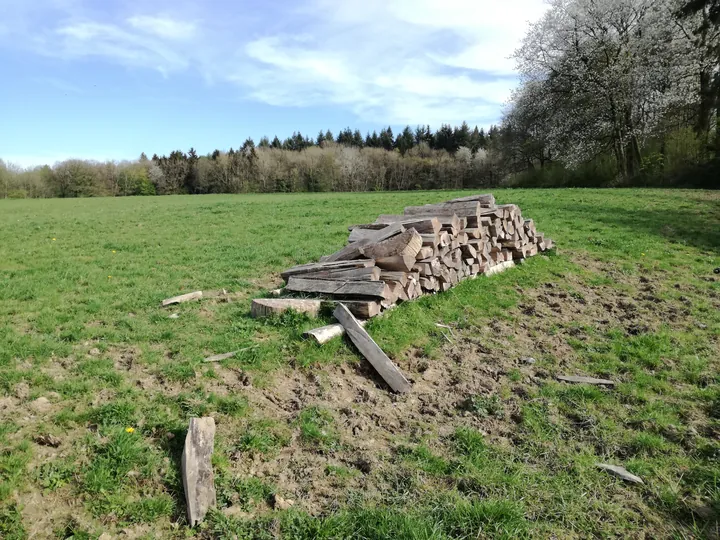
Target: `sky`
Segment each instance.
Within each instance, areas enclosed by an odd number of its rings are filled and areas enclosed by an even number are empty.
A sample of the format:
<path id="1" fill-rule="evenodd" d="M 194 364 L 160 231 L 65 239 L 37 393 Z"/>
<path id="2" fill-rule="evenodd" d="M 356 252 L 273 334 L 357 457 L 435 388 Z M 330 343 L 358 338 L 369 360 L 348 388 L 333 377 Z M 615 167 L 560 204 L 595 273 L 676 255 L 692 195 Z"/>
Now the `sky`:
<path id="1" fill-rule="evenodd" d="M 315 137 L 319 130 L 360 129 L 363 134 L 390 125 L 394 129 L 428 123 L 434 130 L 444 123 L 487 127 L 500 120 L 503 108 L 518 81 L 511 55 L 520 43 L 529 23 L 540 18 L 547 7 L 542 0 L 234 0 L 0 0 L 0 64 L 3 68 L 0 87 L 0 158 L 24 167 L 73 158 L 104 160 L 136 159 L 141 152 L 162 154 L 193 147 L 201 154 L 240 146 L 247 137 L 286 137 L 297 131 Z"/>

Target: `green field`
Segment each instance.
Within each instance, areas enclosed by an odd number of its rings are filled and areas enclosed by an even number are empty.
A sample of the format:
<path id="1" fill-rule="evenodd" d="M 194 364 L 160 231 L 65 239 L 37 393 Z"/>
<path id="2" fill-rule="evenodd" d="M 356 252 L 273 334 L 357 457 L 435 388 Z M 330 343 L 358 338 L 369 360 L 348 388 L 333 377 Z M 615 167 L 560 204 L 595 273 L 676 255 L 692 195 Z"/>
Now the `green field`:
<path id="1" fill-rule="evenodd" d="M 369 332 L 414 384 L 409 396 L 393 396 L 343 339 L 320 347 L 301 339 L 302 330 L 325 323 L 290 314 L 267 322 L 249 318 L 250 300 L 281 284 L 278 272 L 292 265 L 312 261 L 345 245 L 348 224 L 372 221 L 379 213 L 399 213 L 405 205 L 444 201 L 462 192 L 189 196 L 104 199 L 0 201 L 0 538 L 96 538 L 105 531 L 132 537 L 329 538 L 714 537 L 720 530 L 720 274 L 720 194 L 716 192 L 641 190 L 495 190 L 499 203 L 516 203 L 559 247 L 503 274 L 465 282 L 448 292 L 405 304 L 368 324 Z M 211 414 L 218 422 L 214 460 L 219 508 L 197 529 L 187 528 L 179 463 L 188 417 Z M 161 299 L 193 290 L 214 291 L 229 290 L 231 302 L 212 299 L 162 309 Z M 618 382 L 614 390 L 555 381 L 562 373 L 610 378 Z M 627 484 L 594 467 L 597 461 L 621 465 L 644 479 L 645 485 Z M 205 356 L 246 348 L 238 357 L 216 364 L 202 363 Z M 287 511 L 272 508 L 275 494 L 295 502 Z"/>

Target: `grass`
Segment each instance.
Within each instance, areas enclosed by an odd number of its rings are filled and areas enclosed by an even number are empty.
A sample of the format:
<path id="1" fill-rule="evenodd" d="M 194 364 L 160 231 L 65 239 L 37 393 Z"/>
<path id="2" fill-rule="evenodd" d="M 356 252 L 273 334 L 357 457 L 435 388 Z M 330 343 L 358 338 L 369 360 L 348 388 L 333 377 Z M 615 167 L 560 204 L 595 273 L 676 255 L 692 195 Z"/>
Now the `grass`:
<path id="1" fill-rule="evenodd" d="M 348 224 L 372 221 L 378 213 L 400 213 L 404 206 L 444 200 L 462 192 L 216 196 L 104 199 L 0 201 L 0 536 L 18 539 L 53 531 L 60 537 L 95 538 L 104 531 L 150 537 L 349 538 L 604 537 L 608 536 L 701 537 L 717 533 L 720 508 L 720 275 L 720 195 L 697 190 L 495 190 L 498 201 L 517 203 L 560 248 L 506 273 L 465 283 L 445 294 L 421 298 L 369 323 L 368 332 L 413 380 L 415 388 L 408 398 L 393 398 L 369 378 L 352 347 L 339 339 L 320 347 L 299 338 L 303 330 L 323 323 L 292 313 L 263 322 L 249 318 L 249 300 L 279 285 L 279 270 L 316 259 L 344 245 Z M 179 461 L 189 417 L 211 414 L 218 424 L 214 462 L 219 506 L 198 529 L 187 528 Z M 232 302 L 210 299 L 162 310 L 160 300 L 183 292 L 231 290 Z M 629 486 L 594 467 L 598 461 L 622 465 L 645 480 L 645 486 Z M 557 374 L 580 374 L 617 380 L 615 389 L 556 383 Z M 52 433 L 63 441 L 56 450 L 34 442 L 38 433 Z M 205 356 L 243 349 L 235 358 L 218 363 L 203 363 Z M 274 494 L 296 501 L 288 511 L 273 510 Z M 451 343 L 438 331 L 437 322 L 453 327 Z M 33 400 L 43 397 L 50 403 L 42 411 Z"/>

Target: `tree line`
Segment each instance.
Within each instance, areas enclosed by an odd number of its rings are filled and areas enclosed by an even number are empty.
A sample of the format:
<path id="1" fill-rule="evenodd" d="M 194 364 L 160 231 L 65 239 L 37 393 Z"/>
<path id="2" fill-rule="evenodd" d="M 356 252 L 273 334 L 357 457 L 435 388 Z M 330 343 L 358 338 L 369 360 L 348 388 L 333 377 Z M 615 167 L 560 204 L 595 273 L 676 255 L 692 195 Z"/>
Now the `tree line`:
<path id="1" fill-rule="evenodd" d="M 501 173 L 488 158 L 488 149 L 498 134 L 498 127 L 472 129 L 465 121 L 459 126 L 444 125 L 435 132 L 429 126 L 407 127 L 395 135 L 390 126 L 362 137 L 359 130 L 343 129 L 335 137 L 330 130 L 322 131 L 312 139 L 298 132 L 285 139 L 262 137 L 257 145 L 250 137 L 238 148 L 200 155 L 192 148 L 187 152 L 176 150 L 167 155 L 147 157 L 144 153 L 135 161 L 101 163 L 74 159 L 26 170 L 0 162 L 0 193 L 6 197 L 68 197 L 267 192 L 439 189 L 483 186 L 499 182 Z"/>
<path id="2" fill-rule="evenodd" d="M 336 133 L 321 131 L 313 138 L 298 131 L 285 139 L 262 137 L 257 144 L 249 138 L 239 148 L 199 155 L 192 149 L 149 158 L 144 154 L 136 161 L 103 163 L 75 160 L 24 170 L 0 161 L 0 197 L 63 197 L 168 194 L 436 189 L 512 186 L 655 186 L 720 187 L 720 140 L 718 136 L 720 99 L 720 0 L 551 0 L 545 16 L 531 26 L 515 56 L 522 81 L 504 112 L 502 123 L 487 130 L 446 124 L 434 131 L 428 126 L 407 127 L 396 133 L 389 127 L 364 135 L 348 127 Z"/>

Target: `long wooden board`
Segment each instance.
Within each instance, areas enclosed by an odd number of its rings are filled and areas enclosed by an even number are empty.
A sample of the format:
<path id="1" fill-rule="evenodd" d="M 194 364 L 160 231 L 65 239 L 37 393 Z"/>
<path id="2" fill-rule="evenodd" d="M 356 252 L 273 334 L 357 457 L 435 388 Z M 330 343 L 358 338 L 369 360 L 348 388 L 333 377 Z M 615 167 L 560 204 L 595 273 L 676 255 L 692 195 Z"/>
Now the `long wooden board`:
<path id="1" fill-rule="evenodd" d="M 362 255 L 360 249 L 362 246 L 384 241 L 405 231 L 405 229 L 401 224 L 397 223 L 376 231 L 375 234 L 371 235 L 367 238 L 362 239 L 352 243 L 338 251 L 328 256 L 323 258 L 323 262 L 332 262 L 337 261 L 359 259 Z"/>
<path id="2" fill-rule="evenodd" d="M 371 259 L 357 259 L 359 260 L 330 262 L 310 263 L 295 266 L 281 273 L 281 277 L 287 281 L 290 277 L 309 273 L 327 271 L 333 271 L 346 270 L 360 268 L 365 268 L 374 266 L 374 261 Z"/>
<path id="3" fill-rule="evenodd" d="M 408 392 L 412 387 L 399 369 L 385 354 L 353 316 L 347 308 L 341 302 L 334 312 L 334 316 L 345 329 L 346 333 L 357 348 L 370 363 L 390 387 L 396 392 L 403 393 Z"/>
<path id="4" fill-rule="evenodd" d="M 316 279 L 305 279 L 301 277 L 291 277 L 286 287 L 287 291 L 335 295 L 342 296 L 366 296 L 386 299 L 390 294 L 385 283 L 381 281 L 358 281 L 338 280 Z"/>
<path id="5" fill-rule="evenodd" d="M 361 254 L 368 258 L 375 259 L 396 256 L 410 256 L 414 258 L 423 246 L 423 240 L 419 233 L 411 227 L 400 234 L 381 242 L 373 243 L 360 247 Z"/>

